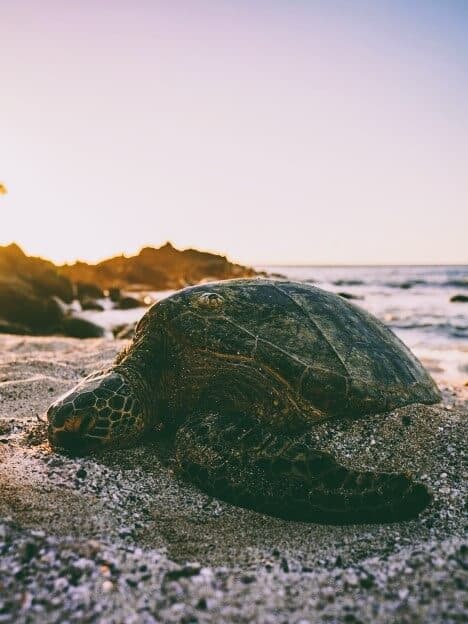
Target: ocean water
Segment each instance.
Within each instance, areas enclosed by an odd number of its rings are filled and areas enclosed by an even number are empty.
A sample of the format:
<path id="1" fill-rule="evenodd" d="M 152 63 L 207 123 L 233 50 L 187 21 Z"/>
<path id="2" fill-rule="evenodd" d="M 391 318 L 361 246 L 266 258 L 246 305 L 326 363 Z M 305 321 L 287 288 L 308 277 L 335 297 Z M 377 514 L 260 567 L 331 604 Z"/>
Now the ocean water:
<path id="1" fill-rule="evenodd" d="M 344 292 L 357 297 L 352 303 L 361 306 L 375 315 L 393 330 L 423 362 L 440 385 L 463 386 L 468 380 L 468 303 L 454 303 L 449 301 L 453 295 L 460 294 L 468 295 L 468 266 L 391 266 L 387 267 L 345 266 L 262 266 L 256 268 L 271 274 L 278 274 L 297 281 L 304 281 L 333 292 Z M 111 303 L 105 300 L 104 304 L 109 308 L 102 312 L 82 312 L 83 316 L 105 327 L 110 336 L 112 327 L 138 320 L 145 312 L 144 308 L 123 311 L 110 309 Z M 166 296 L 171 292 L 157 293 L 150 293 L 154 301 Z"/>

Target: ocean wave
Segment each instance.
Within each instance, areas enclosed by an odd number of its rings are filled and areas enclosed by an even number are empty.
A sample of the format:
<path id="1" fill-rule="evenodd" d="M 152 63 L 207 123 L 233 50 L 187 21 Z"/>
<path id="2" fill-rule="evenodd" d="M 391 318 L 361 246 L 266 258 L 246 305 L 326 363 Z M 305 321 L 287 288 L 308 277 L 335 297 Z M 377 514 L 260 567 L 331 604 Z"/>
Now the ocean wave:
<path id="1" fill-rule="evenodd" d="M 423 279 L 416 279 L 412 280 L 408 280 L 401 282 L 389 282 L 383 284 L 386 286 L 392 288 L 409 289 L 415 286 L 426 286 L 435 285 Z"/>
<path id="2" fill-rule="evenodd" d="M 468 288 L 468 278 L 464 279 L 455 279 L 449 280 L 443 283 L 442 286 L 461 288 Z"/>
<path id="3" fill-rule="evenodd" d="M 434 323 L 419 321 L 416 319 L 405 321 L 393 321 L 387 324 L 393 329 L 404 330 L 417 330 L 430 333 L 435 333 L 454 338 L 468 338 L 468 326 L 462 325 L 456 325 L 448 322 Z"/>
<path id="4" fill-rule="evenodd" d="M 356 286 L 365 285 L 366 282 L 362 281 L 364 280 L 357 279 L 339 279 L 332 282 L 334 286 Z"/>

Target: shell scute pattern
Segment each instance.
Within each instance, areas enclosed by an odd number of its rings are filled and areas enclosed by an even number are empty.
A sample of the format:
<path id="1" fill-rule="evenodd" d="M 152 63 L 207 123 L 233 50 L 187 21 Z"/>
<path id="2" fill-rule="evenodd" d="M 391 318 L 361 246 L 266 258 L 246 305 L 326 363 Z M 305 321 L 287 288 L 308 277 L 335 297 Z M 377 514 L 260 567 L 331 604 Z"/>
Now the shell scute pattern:
<path id="1" fill-rule="evenodd" d="M 228 362 L 242 361 L 263 371 L 273 384 L 283 383 L 282 390 L 294 395 L 296 402 L 304 401 L 330 416 L 351 413 L 382 411 L 417 400 L 423 402 L 437 400 L 437 390 L 420 364 L 391 331 L 366 312 L 333 294 L 305 284 L 259 279 L 222 282 L 188 289 L 166 301 L 171 312 L 167 317 L 167 325 L 176 340 L 185 341 L 190 348 L 206 351 L 210 357 Z M 222 297 L 223 305 L 216 311 L 193 304 L 201 297 L 206 298 L 208 289 L 217 297 Z M 146 327 L 151 331 L 151 317 Z"/>

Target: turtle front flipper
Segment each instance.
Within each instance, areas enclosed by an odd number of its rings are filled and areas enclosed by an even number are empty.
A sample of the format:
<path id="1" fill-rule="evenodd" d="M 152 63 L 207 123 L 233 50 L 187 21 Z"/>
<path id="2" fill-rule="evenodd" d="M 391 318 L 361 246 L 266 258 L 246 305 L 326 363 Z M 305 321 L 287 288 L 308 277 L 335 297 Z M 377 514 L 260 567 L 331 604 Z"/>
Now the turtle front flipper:
<path id="1" fill-rule="evenodd" d="M 208 493 L 237 505 L 286 519 L 334 523 L 365 522 L 387 522 L 403 520 L 416 516 L 430 501 L 431 497 L 425 487 L 400 474 L 361 472 L 352 470 L 338 464 L 331 455 L 316 449 L 307 441 L 307 435 L 293 437 L 274 434 L 243 418 L 226 417 L 211 414 L 189 418 L 177 433 L 175 444 L 175 462 L 179 473 Z"/>

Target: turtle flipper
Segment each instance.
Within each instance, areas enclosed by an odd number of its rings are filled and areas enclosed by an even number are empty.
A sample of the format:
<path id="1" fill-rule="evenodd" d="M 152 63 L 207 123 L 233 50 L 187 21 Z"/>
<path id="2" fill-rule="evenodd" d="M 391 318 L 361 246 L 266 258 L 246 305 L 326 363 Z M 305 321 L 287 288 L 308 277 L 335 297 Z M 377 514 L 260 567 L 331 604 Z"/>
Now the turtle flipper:
<path id="1" fill-rule="evenodd" d="M 237 505 L 287 519 L 338 523 L 361 522 L 386 522 L 402 520 L 416 516 L 432 499 L 424 486 L 401 474 L 361 472 L 346 468 L 337 463 L 330 454 L 314 449 L 305 435 L 293 438 L 264 431 L 258 425 L 244 419 L 209 414 L 190 418 L 177 432 L 175 447 L 175 461 L 179 473 L 208 493 Z"/>
<path id="2" fill-rule="evenodd" d="M 287 512 L 298 519 L 313 519 L 339 523 L 356 522 L 386 522 L 402 520 L 416 516 L 430 502 L 431 497 L 426 488 L 405 475 L 394 473 L 381 473 L 358 471 L 341 466 L 330 454 L 314 449 L 303 437 L 277 449 L 274 443 L 263 451 L 257 462 L 272 480 L 278 479 L 282 483 L 288 482 L 291 505 Z"/>

